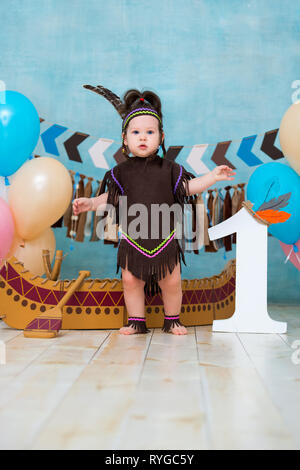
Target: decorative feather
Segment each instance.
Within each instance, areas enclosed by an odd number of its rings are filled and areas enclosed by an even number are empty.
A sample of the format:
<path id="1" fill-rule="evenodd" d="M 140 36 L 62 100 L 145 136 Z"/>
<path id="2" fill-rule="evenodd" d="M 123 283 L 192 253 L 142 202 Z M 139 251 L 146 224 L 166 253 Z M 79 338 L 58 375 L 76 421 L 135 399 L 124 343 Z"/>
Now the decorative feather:
<path id="1" fill-rule="evenodd" d="M 264 203 L 259 207 L 257 211 L 264 211 L 269 209 L 278 210 L 287 206 L 289 200 L 291 196 L 291 192 L 280 196 L 278 198 L 274 198 L 269 201 Z"/>
<path id="2" fill-rule="evenodd" d="M 125 116 L 124 112 L 122 111 L 123 105 L 123 104 L 122 100 L 118 96 L 108 89 L 100 85 L 96 86 L 88 85 L 83 85 L 83 87 L 92 91 L 104 97 L 105 98 L 114 106 L 118 113 L 122 118 L 122 120 Z"/>
<path id="3" fill-rule="evenodd" d="M 268 222 L 271 224 L 278 223 L 282 223 L 289 219 L 292 215 L 286 212 L 270 209 L 269 209 L 261 211 L 257 211 L 256 213 L 259 217 Z"/>

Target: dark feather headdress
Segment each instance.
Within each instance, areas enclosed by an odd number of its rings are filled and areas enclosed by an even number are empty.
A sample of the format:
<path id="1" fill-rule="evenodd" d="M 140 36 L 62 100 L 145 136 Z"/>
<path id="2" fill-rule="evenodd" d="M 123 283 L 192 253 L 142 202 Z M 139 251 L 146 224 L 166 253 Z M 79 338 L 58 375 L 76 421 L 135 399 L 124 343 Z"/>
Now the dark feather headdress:
<path id="1" fill-rule="evenodd" d="M 150 115 L 155 117 L 159 120 L 162 126 L 162 122 L 161 118 L 157 112 L 152 106 L 146 105 L 144 104 L 145 99 L 141 96 L 139 105 L 134 109 L 132 110 L 126 115 L 125 105 L 122 101 L 119 96 L 118 96 L 110 90 L 106 88 L 101 85 L 95 86 L 87 85 L 83 85 L 83 87 L 92 91 L 102 96 L 108 100 L 114 107 L 123 120 L 122 129 L 124 131 L 130 120 L 136 116 L 141 115 Z"/>
<path id="2" fill-rule="evenodd" d="M 100 85 L 96 86 L 88 85 L 83 85 L 83 87 L 92 91 L 104 97 L 105 98 L 114 106 L 118 113 L 121 117 L 123 119 L 125 118 L 124 105 L 121 99 L 114 93 L 110 90 Z"/>

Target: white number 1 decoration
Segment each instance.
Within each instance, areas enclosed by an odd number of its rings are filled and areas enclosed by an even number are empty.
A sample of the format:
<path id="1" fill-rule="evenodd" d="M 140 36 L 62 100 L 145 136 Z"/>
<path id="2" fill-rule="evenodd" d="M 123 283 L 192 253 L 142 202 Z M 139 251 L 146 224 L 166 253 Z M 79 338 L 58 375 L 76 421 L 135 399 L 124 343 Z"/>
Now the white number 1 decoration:
<path id="1" fill-rule="evenodd" d="M 236 307 L 233 316 L 227 319 L 221 320 L 213 320 L 212 331 L 259 333 L 276 333 L 281 334 L 287 332 L 287 324 L 284 322 L 276 321 L 270 318 L 267 308 L 267 247 L 268 237 L 267 226 L 259 222 L 243 207 L 240 211 L 225 221 L 213 227 L 208 230 L 210 239 L 213 240 L 227 236 L 236 232 Z"/>

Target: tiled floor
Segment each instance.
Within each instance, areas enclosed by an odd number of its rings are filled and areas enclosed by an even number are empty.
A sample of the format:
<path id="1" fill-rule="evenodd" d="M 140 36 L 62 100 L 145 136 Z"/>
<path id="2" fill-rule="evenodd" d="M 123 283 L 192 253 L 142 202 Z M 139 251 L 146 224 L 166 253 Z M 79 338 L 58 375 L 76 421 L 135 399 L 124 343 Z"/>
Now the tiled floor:
<path id="1" fill-rule="evenodd" d="M 188 328 L 188 335 L 178 337 L 153 330 L 147 335 L 123 336 L 116 331 L 63 331 L 55 340 L 25 339 L 21 331 L 13 330 L 0 321 L 0 340 L 5 342 L 6 364 L 0 365 L 0 449 L 270 449 L 300 449 L 300 363 L 300 306 L 270 305 L 269 311 L 273 319 L 288 321 L 288 333 L 283 335 L 212 333 L 211 326 Z"/>

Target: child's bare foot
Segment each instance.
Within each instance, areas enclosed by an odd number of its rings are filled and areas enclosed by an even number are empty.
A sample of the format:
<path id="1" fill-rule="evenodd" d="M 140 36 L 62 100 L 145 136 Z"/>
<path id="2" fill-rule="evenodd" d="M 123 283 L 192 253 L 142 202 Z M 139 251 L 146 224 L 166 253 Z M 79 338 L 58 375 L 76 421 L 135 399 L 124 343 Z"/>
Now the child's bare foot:
<path id="1" fill-rule="evenodd" d="M 139 334 L 148 333 L 150 330 L 147 329 L 146 325 L 146 321 L 145 317 L 129 317 L 128 320 L 128 324 L 119 330 L 120 334 L 128 335 L 135 334 Z"/>
<path id="2" fill-rule="evenodd" d="M 121 328 L 120 327 L 119 333 L 125 335 L 129 335 L 138 333 L 137 329 L 132 326 L 125 326 Z"/>
<path id="3" fill-rule="evenodd" d="M 175 335 L 186 335 L 187 333 L 187 329 L 182 325 L 175 326 L 177 325 L 173 326 L 175 327 L 171 327 L 169 332 Z"/>

